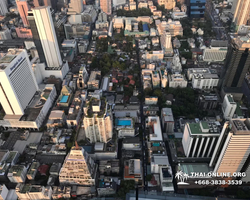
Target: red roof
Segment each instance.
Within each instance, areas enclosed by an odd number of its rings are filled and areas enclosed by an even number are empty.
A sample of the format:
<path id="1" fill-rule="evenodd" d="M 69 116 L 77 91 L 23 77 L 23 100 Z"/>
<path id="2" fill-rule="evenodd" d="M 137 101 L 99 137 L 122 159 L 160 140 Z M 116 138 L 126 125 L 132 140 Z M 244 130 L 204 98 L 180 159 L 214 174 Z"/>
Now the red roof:
<path id="1" fill-rule="evenodd" d="M 42 165 L 38 168 L 38 172 L 39 171 L 41 175 L 46 175 L 47 171 L 49 170 L 49 166 L 47 165 Z"/>
<path id="2" fill-rule="evenodd" d="M 134 80 L 130 80 L 129 84 L 134 85 L 135 83 L 135 81 Z"/>

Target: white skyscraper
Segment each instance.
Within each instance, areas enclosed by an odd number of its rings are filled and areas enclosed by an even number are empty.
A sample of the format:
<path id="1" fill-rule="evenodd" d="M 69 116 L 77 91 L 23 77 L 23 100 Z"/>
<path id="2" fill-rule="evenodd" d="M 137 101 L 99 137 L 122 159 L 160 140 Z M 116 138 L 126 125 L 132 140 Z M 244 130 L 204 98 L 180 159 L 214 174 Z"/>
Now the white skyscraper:
<path id="1" fill-rule="evenodd" d="M 94 161 L 83 148 L 76 145 L 76 146 L 72 148 L 70 152 L 65 159 L 59 175 L 59 180 L 61 184 L 65 184 L 80 185 L 90 186 L 95 185 L 96 167 L 97 167 L 94 162 Z"/>
<path id="2" fill-rule="evenodd" d="M 33 9 L 33 13 L 35 20 L 38 32 L 42 46 L 47 64 L 48 67 L 59 67 L 63 65 L 62 60 L 59 48 L 54 26 L 53 21 L 51 14 L 50 7 L 41 6 Z"/>
<path id="3" fill-rule="evenodd" d="M 232 174 L 236 172 L 243 172 L 248 168 L 244 168 L 244 166 L 250 153 L 250 122 L 249 118 L 245 119 L 233 119 L 225 123 L 223 129 L 216 146 L 211 160 L 209 166 L 212 167 L 214 166 L 214 172 L 222 173 L 229 172 Z"/>
<path id="4" fill-rule="evenodd" d="M 0 15 L 6 15 L 4 14 L 8 13 L 7 2 L 7 0 L 0 0 Z"/>
<path id="5" fill-rule="evenodd" d="M 237 107 L 237 105 L 235 101 L 234 103 L 233 95 L 229 94 L 226 94 L 224 98 L 223 105 L 222 103 L 222 108 L 223 114 L 225 119 L 228 120 L 232 118 L 234 114 Z"/>
<path id="6" fill-rule="evenodd" d="M 0 60 L 0 102 L 5 111 L 6 115 L 24 115 L 24 110 L 27 106 L 31 100 L 38 89 L 38 86 L 36 82 L 28 56 L 26 50 L 9 49 L 8 53 Z"/>

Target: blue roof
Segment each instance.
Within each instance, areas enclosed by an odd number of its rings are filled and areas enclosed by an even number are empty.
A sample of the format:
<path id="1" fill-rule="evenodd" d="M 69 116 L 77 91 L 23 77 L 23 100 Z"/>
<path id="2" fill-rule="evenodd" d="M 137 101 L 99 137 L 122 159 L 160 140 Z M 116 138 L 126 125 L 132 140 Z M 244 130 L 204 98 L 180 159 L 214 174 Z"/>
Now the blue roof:
<path id="1" fill-rule="evenodd" d="M 147 23 L 143 24 L 143 33 L 145 31 L 149 31 L 148 25 L 146 24 Z"/>

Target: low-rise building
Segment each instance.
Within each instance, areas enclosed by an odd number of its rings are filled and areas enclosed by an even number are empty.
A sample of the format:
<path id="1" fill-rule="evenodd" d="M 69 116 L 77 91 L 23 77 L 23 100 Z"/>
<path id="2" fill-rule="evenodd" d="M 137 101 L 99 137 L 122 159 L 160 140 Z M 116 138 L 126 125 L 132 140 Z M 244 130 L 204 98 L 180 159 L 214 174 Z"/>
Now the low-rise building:
<path id="1" fill-rule="evenodd" d="M 53 186 L 52 191 L 52 198 L 55 199 L 59 199 L 63 198 L 67 199 L 71 197 L 71 187 L 69 186 Z"/>
<path id="2" fill-rule="evenodd" d="M 131 160 L 126 160 L 124 163 L 124 180 L 133 180 L 138 183 L 140 183 L 142 180 L 142 168 L 140 159 L 129 159 Z"/>
<path id="3" fill-rule="evenodd" d="M 90 75 L 90 77 L 87 83 L 88 87 L 88 89 L 99 89 L 101 77 L 101 71 L 92 71 Z"/>
<path id="4" fill-rule="evenodd" d="M 170 19 L 167 20 L 169 21 L 165 21 L 155 20 L 155 22 L 159 35 L 162 35 L 164 31 L 169 31 L 172 37 L 175 36 L 179 35 L 182 36 L 183 34 L 183 29 L 181 24 L 180 21 L 173 21 Z"/>
<path id="5" fill-rule="evenodd" d="M 115 127 L 118 132 L 118 138 L 130 137 L 134 137 L 135 135 L 134 122 L 132 118 L 116 118 L 115 123 Z"/>
<path id="6" fill-rule="evenodd" d="M 146 126 L 149 130 L 149 141 L 163 141 L 163 139 L 161 127 L 159 116 L 148 116 L 148 118 L 146 120 Z"/>
<path id="7" fill-rule="evenodd" d="M 8 175 L 8 179 L 13 183 L 24 183 L 26 179 L 27 172 L 27 168 L 25 166 L 19 165 L 16 165 L 12 166 L 9 170 Z"/>
<path id="8" fill-rule="evenodd" d="M 109 176 L 110 175 L 115 176 L 113 175 L 118 175 L 120 171 L 120 166 L 119 161 L 118 159 L 114 159 L 112 160 L 100 160 L 99 165 L 99 172 L 101 175 L 105 175 Z"/>
<path id="9" fill-rule="evenodd" d="M 207 93 L 200 95 L 198 98 L 198 105 L 200 109 L 205 110 L 209 110 L 216 109 L 220 102 L 219 98 L 217 94 L 205 94 Z"/>
<path id="10" fill-rule="evenodd" d="M 16 193 L 19 199 L 23 200 L 21 199 L 38 200 L 36 199 L 50 200 L 52 196 L 52 188 L 50 186 L 46 186 L 34 185 L 18 184 L 16 188 Z"/>
<path id="11" fill-rule="evenodd" d="M 181 74 L 175 73 L 177 74 L 173 74 L 169 75 L 169 87 L 176 88 L 178 87 L 183 88 L 187 87 L 187 81 L 185 77 Z"/>
<path id="12" fill-rule="evenodd" d="M 122 149 L 126 150 L 130 150 L 134 151 L 141 150 L 141 142 L 139 137 L 134 137 L 132 138 L 127 138 L 123 139 L 122 148 Z"/>
<path id="13" fill-rule="evenodd" d="M 30 180 L 34 180 L 35 177 L 37 173 L 37 170 L 40 165 L 40 163 L 38 162 L 33 162 L 30 167 L 27 174 L 27 178 Z"/>
<path id="14" fill-rule="evenodd" d="M 16 200 L 17 198 L 17 196 L 15 190 L 11 189 L 9 189 L 5 186 L 7 185 L 0 185 L 0 199 L 3 200 Z"/>
<path id="15" fill-rule="evenodd" d="M 116 193 L 117 189 L 117 185 L 115 181 L 109 178 L 103 178 L 105 179 L 100 179 L 98 180 L 97 189 L 98 196 L 103 196 L 114 195 Z"/>
<path id="16" fill-rule="evenodd" d="M 145 104 L 148 105 L 156 105 L 158 101 L 158 97 L 148 96 L 146 96 L 145 99 Z"/>
<path id="17" fill-rule="evenodd" d="M 203 60 L 209 62 L 221 62 L 225 60 L 228 49 L 228 43 L 227 41 L 219 40 L 212 40 L 211 42 L 211 46 L 204 49 L 203 54 Z"/>
<path id="18" fill-rule="evenodd" d="M 212 89 L 218 86 L 219 81 L 219 77 L 216 70 L 207 68 L 190 68 L 189 70 L 188 68 L 187 75 L 189 80 L 192 80 L 192 87 L 196 89 Z"/>

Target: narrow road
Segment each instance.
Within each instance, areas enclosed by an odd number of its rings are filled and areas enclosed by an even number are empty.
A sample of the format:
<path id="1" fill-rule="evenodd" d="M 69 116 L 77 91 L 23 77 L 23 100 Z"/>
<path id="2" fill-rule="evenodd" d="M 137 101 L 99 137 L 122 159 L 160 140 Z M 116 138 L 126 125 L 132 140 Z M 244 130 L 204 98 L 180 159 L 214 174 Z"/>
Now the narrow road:
<path id="1" fill-rule="evenodd" d="M 140 73 L 139 74 L 139 81 L 140 79 L 139 90 L 141 95 L 140 102 L 140 113 L 141 123 L 139 129 L 141 133 L 142 131 L 142 163 L 143 171 L 144 191 L 147 191 L 148 189 L 147 180 L 146 182 L 147 170 L 147 156 L 146 158 L 147 152 L 146 140 L 145 131 L 145 118 L 143 114 L 143 109 L 144 97 L 144 93 L 141 72 L 139 49 L 138 45 L 138 41 L 136 40 L 135 39 L 136 49 L 137 57 L 137 61 Z"/>

